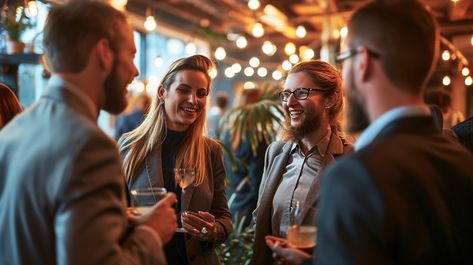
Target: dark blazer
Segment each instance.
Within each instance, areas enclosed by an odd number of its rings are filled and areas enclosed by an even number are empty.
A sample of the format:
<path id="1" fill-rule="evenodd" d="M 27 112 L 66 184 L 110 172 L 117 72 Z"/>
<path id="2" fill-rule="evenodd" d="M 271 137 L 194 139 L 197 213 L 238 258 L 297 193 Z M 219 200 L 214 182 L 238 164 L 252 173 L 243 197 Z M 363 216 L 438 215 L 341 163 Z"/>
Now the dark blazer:
<path id="1" fill-rule="evenodd" d="M 203 183 L 196 187 L 189 185 L 182 194 L 181 203 L 181 211 L 189 210 L 194 212 L 201 211 L 206 211 L 214 215 L 216 220 L 218 233 L 217 238 L 213 245 L 192 237 L 186 237 L 186 246 L 188 261 L 190 265 L 209 264 L 218 264 L 218 260 L 215 253 L 214 248 L 218 245 L 224 242 L 232 230 L 232 218 L 228 206 L 225 191 L 225 170 L 223 162 L 223 153 L 221 148 L 217 142 L 209 138 L 206 138 L 206 144 L 211 151 L 210 156 L 206 163 L 207 174 Z M 148 179 L 152 183 L 153 187 L 164 187 L 164 181 L 161 168 L 162 163 L 161 156 L 161 148 L 158 146 L 148 155 L 142 168 L 136 176 L 128 182 L 128 188 L 149 187 Z M 144 181 L 146 186 L 142 186 L 138 182 Z M 120 140 L 118 145 L 123 145 L 124 141 Z M 126 155 L 126 151 L 123 151 L 122 156 Z"/>
<path id="2" fill-rule="evenodd" d="M 470 118 L 452 127 L 452 130 L 458 138 L 459 141 L 473 153 L 473 117 Z"/>
<path id="3" fill-rule="evenodd" d="M 258 204 L 253 214 L 255 233 L 253 264 L 257 265 L 262 264 L 273 264 L 272 253 L 265 243 L 265 235 L 276 235 L 272 230 L 272 209 L 273 199 L 287 165 L 287 163 L 292 147 L 296 143 L 286 143 L 279 141 L 273 143 L 268 147 L 265 158 L 263 177 L 259 191 Z M 323 168 L 330 164 L 338 157 L 351 151 L 353 146 L 339 136 L 332 133 L 330 142 L 327 153 L 322 163 L 322 167 L 314 178 L 308 193 L 307 199 L 304 203 L 305 207 L 301 210 L 302 221 L 309 215 L 318 215 L 316 210 L 319 199 L 319 194 L 320 184 Z"/>
<path id="4" fill-rule="evenodd" d="M 341 264 L 472 264 L 473 257 L 473 156 L 459 144 L 450 140 L 435 127 L 431 117 L 421 117 L 399 118 L 386 126 L 372 143 L 356 152 L 339 160 L 326 170 L 322 187 L 318 225 L 318 234 L 315 264 Z"/>
<path id="5" fill-rule="evenodd" d="M 32 106 L 13 120 L 0 131 L 0 264 L 39 264 L 165 264 L 165 258 L 159 239 L 147 228 L 140 226 L 132 231 L 128 231 L 124 190 L 124 184 L 120 158 L 114 141 L 102 132 L 96 124 L 97 114 L 93 106 L 77 88 L 62 87 L 57 85 L 48 88 L 47 92 Z"/>

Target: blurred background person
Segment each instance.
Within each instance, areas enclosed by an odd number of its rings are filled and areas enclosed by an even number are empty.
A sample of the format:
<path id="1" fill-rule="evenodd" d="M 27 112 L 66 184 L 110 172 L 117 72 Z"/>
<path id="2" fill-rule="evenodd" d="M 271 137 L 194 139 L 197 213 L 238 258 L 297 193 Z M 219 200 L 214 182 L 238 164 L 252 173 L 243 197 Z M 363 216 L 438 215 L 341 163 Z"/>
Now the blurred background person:
<path id="1" fill-rule="evenodd" d="M 251 221 L 251 217 L 252 213 L 256 207 L 258 196 L 258 191 L 263 171 L 264 159 L 264 155 L 268 144 L 265 139 L 261 139 L 256 145 L 255 150 L 252 148 L 250 130 L 243 132 L 238 131 L 231 134 L 231 129 L 235 124 L 235 119 L 242 117 L 239 115 L 235 115 L 230 111 L 230 116 L 222 126 L 224 130 L 222 142 L 229 148 L 235 159 L 235 165 L 233 165 L 229 154 L 225 154 L 225 163 L 227 175 L 230 183 L 227 192 L 231 199 L 230 204 L 230 210 L 233 216 L 238 216 L 238 219 L 245 218 L 243 226 L 248 226 Z M 261 97 L 263 93 L 258 87 L 253 89 L 243 89 L 240 96 L 235 109 L 239 109 L 247 107 L 251 108 Z M 245 126 L 249 128 L 256 125 L 254 120 L 248 120 Z"/>
<path id="2" fill-rule="evenodd" d="M 215 101 L 215 106 L 211 107 L 208 114 L 207 119 L 207 124 L 208 136 L 215 139 L 219 139 L 220 137 L 220 121 L 221 119 L 224 115 L 226 111 L 229 99 L 227 93 L 223 91 L 219 91 L 217 95 Z"/>
<path id="3" fill-rule="evenodd" d="M 253 264 L 270 264 L 274 263 L 271 250 L 266 244 L 266 235 L 285 238 L 291 222 L 291 215 L 298 201 L 301 209 L 298 225 L 314 225 L 318 215 L 319 191 L 323 169 L 337 158 L 351 151 L 353 147 L 344 137 L 340 127 L 339 115 L 343 107 L 342 80 L 339 71 L 328 63 L 318 60 L 312 60 L 296 64 L 288 73 L 280 97 L 285 113 L 285 120 L 282 132 L 282 141 L 276 141 L 268 147 L 264 162 L 264 170 L 259 193 L 257 208 L 253 213 L 255 232 L 255 239 Z"/>
<path id="4" fill-rule="evenodd" d="M 428 92 L 425 94 L 424 99 L 425 103 L 438 106 L 441 111 L 443 120 L 443 129 L 449 129 L 453 126 L 464 120 L 464 116 L 460 111 L 453 109 L 452 104 L 452 100 L 449 92 L 439 89 Z"/>
<path id="5" fill-rule="evenodd" d="M 115 124 L 115 138 L 118 140 L 122 134 L 131 131 L 139 126 L 144 120 L 145 116 L 148 111 L 151 100 L 146 92 L 143 92 L 136 95 L 131 95 L 130 106 L 131 110 L 129 112 L 121 114 L 116 117 Z"/>
<path id="6" fill-rule="evenodd" d="M 9 87 L 5 83 L 0 83 L 0 129 L 2 129 L 13 117 L 22 112 L 22 108 L 19 102 L 17 97 Z"/>
<path id="7" fill-rule="evenodd" d="M 169 191 L 175 192 L 178 198 L 177 213 L 188 211 L 196 212 L 196 216 L 192 215 L 183 218 L 187 234 L 177 232 L 170 243 L 164 247 L 168 263 L 177 265 L 194 264 L 219 264 L 213 248 L 225 241 L 232 228 L 232 218 L 229 210 L 225 193 L 225 171 L 221 147 L 217 142 L 204 136 L 207 98 L 211 88 L 211 79 L 208 73 L 214 64 L 205 56 L 195 55 L 175 61 L 169 68 L 159 84 L 157 95 L 153 99 L 149 114 L 138 128 L 122 136 L 119 142 L 128 189 L 158 187 L 164 187 Z M 176 174 L 174 170 L 194 171 L 194 178 L 184 182 L 182 177 Z"/>

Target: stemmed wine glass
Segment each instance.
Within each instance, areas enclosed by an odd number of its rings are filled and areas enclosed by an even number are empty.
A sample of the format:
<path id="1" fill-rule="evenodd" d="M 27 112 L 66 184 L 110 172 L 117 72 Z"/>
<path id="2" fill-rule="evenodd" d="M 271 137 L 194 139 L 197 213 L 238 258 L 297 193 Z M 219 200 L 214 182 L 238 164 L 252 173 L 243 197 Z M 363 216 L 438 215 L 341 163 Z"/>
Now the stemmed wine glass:
<path id="1" fill-rule="evenodd" d="M 181 188 L 183 194 L 185 193 L 185 189 L 192 184 L 195 180 L 196 171 L 195 168 L 174 168 L 174 170 L 175 178 L 178 184 Z M 182 215 L 184 211 L 181 211 L 180 215 L 181 219 L 181 227 L 177 228 L 176 232 L 186 232 L 184 228 L 183 229 Z"/>

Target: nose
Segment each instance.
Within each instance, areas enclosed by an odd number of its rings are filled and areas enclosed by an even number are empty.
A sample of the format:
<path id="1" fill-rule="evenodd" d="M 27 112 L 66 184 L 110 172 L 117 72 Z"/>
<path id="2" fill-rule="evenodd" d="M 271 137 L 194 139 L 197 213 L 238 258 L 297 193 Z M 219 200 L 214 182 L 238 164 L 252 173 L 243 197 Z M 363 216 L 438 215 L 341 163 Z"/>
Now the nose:
<path id="1" fill-rule="evenodd" d="M 287 104 L 290 105 L 295 105 L 293 104 L 298 103 L 298 101 L 295 97 L 293 93 L 291 93 L 288 98 L 287 100 Z"/>
<path id="2" fill-rule="evenodd" d="M 197 95 L 195 91 L 194 91 L 190 93 L 189 94 L 188 98 L 189 102 L 190 102 L 195 105 L 196 103 L 197 105 Z"/>

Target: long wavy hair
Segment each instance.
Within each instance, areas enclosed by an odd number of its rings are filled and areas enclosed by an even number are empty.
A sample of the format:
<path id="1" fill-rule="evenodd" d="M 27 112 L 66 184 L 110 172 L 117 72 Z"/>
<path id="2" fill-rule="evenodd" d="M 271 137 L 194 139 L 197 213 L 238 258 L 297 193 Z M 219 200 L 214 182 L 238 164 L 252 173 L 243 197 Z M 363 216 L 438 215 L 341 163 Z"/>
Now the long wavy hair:
<path id="1" fill-rule="evenodd" d="M 164 104 L 164 100 L 159 99 L 157 94 L 152 101 L 151 107 L 145 119 L 141 125 L 134 130 L 123 135 L 121 140 L 122 144 L 120 151 L 128 150 L 123 162 L 124 171 L 127 181 L 131 179 L 135 176 L 147 157 L 155 147 L 161 145 L 164 141 L 166 136 L 167 128 L 166 116 Z M 206 108 L 202 108 L 201 113 L 190 127 L 189 127 L 177 154 L 175 167 L 196 168 L 196 177 L 194 182 L 194 186 L 200 185 L 205 178 L 206 170 L 205 164 L 211 150 L 206 146 L 204 133 L 206 120 Z M 206 75 L 208 82 L 208 86 L 207 91 L 210 92 L 211 86 L 211 79 L 208 73 L 214 66 L 213 62 L 207 57 L 200 55 L 196 55 L 179 59 L 170 66 L 158 86 L 163 86 L 166 91 L 169 91 L 171 85 L 175 80 L 176 75 L 179 71 L 186 70 L 194 70 L 202 72 Z"/>

